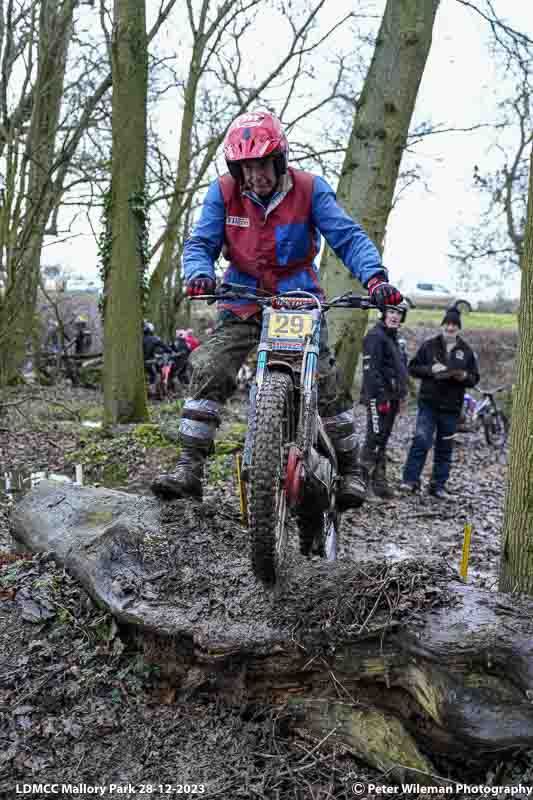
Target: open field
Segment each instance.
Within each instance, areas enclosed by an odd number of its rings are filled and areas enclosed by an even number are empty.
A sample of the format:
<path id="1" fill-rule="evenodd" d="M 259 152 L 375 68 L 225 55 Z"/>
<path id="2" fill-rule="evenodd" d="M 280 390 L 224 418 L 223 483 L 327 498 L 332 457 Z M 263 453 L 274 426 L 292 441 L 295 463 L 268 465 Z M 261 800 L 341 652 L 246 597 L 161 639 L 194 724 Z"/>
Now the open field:
<path id="1" fill-rule="evenodd" d="M 462 322 L 464 330 L 475 329 L 516 329 L 518 324 L 516 314 L 503 314 L 479 312 L 470 312 L 462 315 Z M 406 324 L 409 327 L 414 327 L 418 325 L 425 326 L 439 326 L 443 318 L 445 312 L 440 309 L 415 309 L 408 312 Z M 373 315 L 377 317 L 377 313 L 373 311 Z"/>

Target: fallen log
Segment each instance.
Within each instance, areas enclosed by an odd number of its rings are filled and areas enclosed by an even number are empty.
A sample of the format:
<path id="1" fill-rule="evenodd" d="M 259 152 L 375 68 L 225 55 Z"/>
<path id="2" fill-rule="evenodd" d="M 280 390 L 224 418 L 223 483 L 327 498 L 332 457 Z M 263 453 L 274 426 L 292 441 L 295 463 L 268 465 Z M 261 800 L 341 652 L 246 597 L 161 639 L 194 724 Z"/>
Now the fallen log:
<path id="1" fill-rule="evenodd" d="M 417 771 L 417 782 L 434 782 L 435 758 L 482 760 L 493 754 L 533 744 L 533 602 L 463 585 L 443 561 L 421 560 L 390 563 L 381 559 L 358 564 L 305 559 L 293 548 L 275 589 L 267 591 L 251 574 L 246 530 L 241 527 L 237 508 L 222 497 L 202 503 L 179 501 L 162 507 L 155 499 L 116 491 L 42 482 L 20 501 L 10 517 L 14 540 L 35 552 L 51 552 L 79 580 L 94 601 L 113 614 L 124 636 L 131 636 L 173 685 L 184 691 L 216 691 L 232 700 L 277 703 L 290 712 L 296 727 L 318 742 L 345 749 L 386 773 L 399 766 Z M 405 778 L 405 770 L 396 770 L 398 780 Z"/>

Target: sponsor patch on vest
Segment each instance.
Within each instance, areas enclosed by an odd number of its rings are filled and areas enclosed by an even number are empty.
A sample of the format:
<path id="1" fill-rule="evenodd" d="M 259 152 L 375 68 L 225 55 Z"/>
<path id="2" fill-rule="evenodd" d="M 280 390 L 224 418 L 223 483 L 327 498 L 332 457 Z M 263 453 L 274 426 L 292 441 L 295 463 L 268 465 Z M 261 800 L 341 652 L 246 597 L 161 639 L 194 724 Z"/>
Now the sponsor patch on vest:
<path id="1" fill-rule="evenodd" d="M 456 350 L 455 355 L 455 357 L 459 360 L 464 360 L 465 355 L 463 350 Z"/>
<path id="2" fill-rule="evenodd" d="M 227 216 L 226 221 L 226 225 L 236 226 L 241 227 L 250 227 L 250 222 L 249 218 L 242 217 L 236 216 Z"/>

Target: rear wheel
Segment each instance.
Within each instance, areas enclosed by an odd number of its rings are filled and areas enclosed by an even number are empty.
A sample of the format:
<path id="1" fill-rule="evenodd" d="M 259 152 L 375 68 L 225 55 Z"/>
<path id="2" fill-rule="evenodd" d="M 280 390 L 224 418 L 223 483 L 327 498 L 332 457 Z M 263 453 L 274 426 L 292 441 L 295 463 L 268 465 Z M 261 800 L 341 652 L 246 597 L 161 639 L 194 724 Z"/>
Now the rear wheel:
<path id="1" fill-rule="evenodd" d="M 291 439 L 292 425 L 292 380 L 288 375 L 281 373 L 269 373 L 258 391 L 255 415 L 255 433 L 251 457 L 248 483 L 249 499 L 248 508 L 252 550 L 252 564 L 255 575 L 266 584 L 274 583 L 285 553 L 287 533 L 287 503 L 285 487 L 286 465 L 288 450 L 287 445 Z"/>
<path id="2" fill-rule="evenodd" d="M 163 401 L 167 398 L 168 394 L 168 386 L 166 382 L 159 371 L 156 379 L 154 395 L 157 400 Z"/>
<path id="3" fill-rule="evenodd" d="M 487 444 L 493 447 L 503 447 L 507 439 L 509 423 L 505 414 L 498 409 L 496 412 L 486 415 L 483 420 L 484 431 Z"/>

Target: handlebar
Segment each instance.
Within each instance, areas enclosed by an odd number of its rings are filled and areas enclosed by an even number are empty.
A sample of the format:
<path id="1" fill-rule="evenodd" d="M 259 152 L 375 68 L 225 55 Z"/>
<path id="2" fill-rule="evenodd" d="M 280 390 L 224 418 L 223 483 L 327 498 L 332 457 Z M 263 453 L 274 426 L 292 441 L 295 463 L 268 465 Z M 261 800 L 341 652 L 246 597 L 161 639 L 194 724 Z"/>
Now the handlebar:
<path id="1" fill-rule="evenodd" d="M 475 391 L 484 396 L 489 397 L 502 391 L 508 391 L 512 389 L 512 385 L 508 384 L 504 384 L 496 387 L 492 389 L 483 389 L 479 387 L 473 387 Z"/>
<path id="2" fill-rule="evenodd" d="M 242 286 L 235 284 L 222 284 L 213 294 L 193 296 L 190 300 L 203 300 L 210 304 L 220 300 L 249 300 L 263 307 L 272 306 L 276 308 L 295 309 L 299 307 L 308 307 L 314 305 L 322 312 L 335 308 L 360 309 L 364 310 L 375 309 L 379 310 L 379 306 L 375 305 L 369 296 L 360 296 L 349 292 L 324 302 L 309 292 L 297 290 L 263 296 L 251 291 L 243 291 Z"/>
<path id="3" fill-rule="evenodd" d="M 178 353 L 170 353 L 164 352 L 159 354 L 155 354 L 152 358 L 144 360 L 144 365 L 151 365 L 164 364 L 172 361 L 175 357 L 179 355 Z"/>

